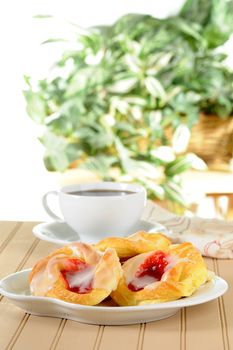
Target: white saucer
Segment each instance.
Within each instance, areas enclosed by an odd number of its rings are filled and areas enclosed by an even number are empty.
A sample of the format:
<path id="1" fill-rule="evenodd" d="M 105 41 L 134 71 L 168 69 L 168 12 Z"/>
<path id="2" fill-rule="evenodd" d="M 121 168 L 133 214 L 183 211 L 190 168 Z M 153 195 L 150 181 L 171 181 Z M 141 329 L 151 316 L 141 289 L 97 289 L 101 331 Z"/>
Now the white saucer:
<path id="1" fill-rule="evenodd" d="M 4 278 L 0 282 L 0 293 L 9 299 L 13 303 L 28 313 L 40 316 L 46 316 L 70 319 L 84 323 L 104 325 L 119 325 L 134 324 L 154 321 L 169 317 L 175 314 L 180 308 L 201 304 L 217 298 L 226 292 L 228 286 L 226 281 L 217 276 L 199 288 L 193 295 L 174 301 L 156 304 L 137 306 L 128 306 L 124 307 L 112 306 L 106 306 L 106 304 L 101 304 L 98 306 L 88 306 L 70 303 L 60 300 L 47 297 L 40 297 L 32 296 L 29 289 L 28 276 L 31 270 L 29 269 L 12 274 Z"/>
<path id="2" fill-rule="evenodd" d="M 73 230 L 64 222 L 52 222 L 48 223 L 43 223 L 36 225 L 33 229 L 33 234 L 38 238 L 42 240 L 57 244 L 62 246 L 70 243 L 80 241 L 78 234 Z M 152 223 L 144 220 L 140 220 L 128 233 L 126 236 L 134 233 L 141 230 L 149 232 L 160 232 L 165 234 L 169 234 L 169 231 L 162 225 L 158 223 Z"/>

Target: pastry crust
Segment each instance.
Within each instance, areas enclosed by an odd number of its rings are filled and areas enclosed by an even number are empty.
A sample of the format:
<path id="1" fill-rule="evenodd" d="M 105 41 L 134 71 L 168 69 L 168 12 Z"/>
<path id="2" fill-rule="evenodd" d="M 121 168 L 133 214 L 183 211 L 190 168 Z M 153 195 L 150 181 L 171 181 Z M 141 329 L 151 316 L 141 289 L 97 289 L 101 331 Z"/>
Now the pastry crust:
<path id="1" fill-rule="evenodd" d="M 106 249 L 104 253 L 100 253 L 91 246 L 84 243 L 73 243 L 57 250 L 39 261 L 33 268 L 29 277 L 30 288 L 33 295 L 51 297 L 63 300 L 69 302 L 87 305 L 94 305 L 98 304 L 107 297 L 116 287 L 122 275 L 122 271 L 120 261 L 114 249 Z M 82 269 L 80 271 L 85 272 L 85 267 L 87 272 L 82 282 L 85 290 L 91 283 L 91 288 L 86 292 L 75 292 L 69 288 L 67 282 L 64 278 L 62 271 L 69 271 L 72 266 L 72 273 L 75 273 L 78 277 L 78 271 L 73 271 L 76 263 L 81 264 Z"/>
<path id="2" fill-rule="evenodd" d="M 105 249 L 110 248 L 115 249 L 120 259 L 121 258 L 129 258 L 134 256 L 138 254 L 149 252 L 155 250 L 162 250 L 167 249 L 171 242 L 166 236 L 161 233 L 150 233 L 142 231 L 139 231 L 125 238 L 115 237 L 111 237 L 104 239 L 100 241 L 93 246 L 100 251 L 105 251 Z"/>
<path id="3" fill-rule="evenodd" d="M 165 253 L 169 262 L 164 271 L 160 280 L 148 284 L 141 289 L 134 291 L 128 287 L 131 280 L 133 282 L 139 268 L 148 257 L 152 256 L 155 252 L 141 254 L 128 260 L 122 267 L 124 274 L 120 280 L 117 289 L 111 293 L 111 296 L 117 304 L 124 306 L 139 305 L 157 303 L 175 300 L 184 297 L 189 296 L 208 280 L 208 274 L 206 266 L 202 257 L 198 250 L 190 243 L 183 243 L 181 244 L 167 246 L 169 247 L 161 253 Z"/>

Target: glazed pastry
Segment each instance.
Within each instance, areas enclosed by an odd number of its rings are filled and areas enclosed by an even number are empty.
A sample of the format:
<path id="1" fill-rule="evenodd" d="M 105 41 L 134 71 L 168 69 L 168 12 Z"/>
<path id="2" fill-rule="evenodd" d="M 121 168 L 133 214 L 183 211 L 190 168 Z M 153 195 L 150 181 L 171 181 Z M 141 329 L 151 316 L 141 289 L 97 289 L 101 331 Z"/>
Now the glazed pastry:
<path id="1" fill-rule="evenodd" d="M 29 278 L 31 293 L 36 296 L 43 296 L 57 298 L 69 302 L 87 305 L 94 305 L 98 304 L 107 297 L 117 286 L 122 274 L 121 264 L 115 250 L 109 248 L 103 253 L 96 250 L 91 246 L 83 243 L 73 243 L 57 250 L 48 256 L 39 261 L 34 267 L 31 272 Z"/>
<path id="2" fill-rule="evenodd" d="M 174 300 L 191 295 L 195 291 L 208 280 L 208 273 L 203 258 L 196 248 L 193 247 L 191 243 L 181 243 L 183 244 L 171 245 L 165 250 L 158 250 L 151 252 L 138 255 L 126 261 L 122 267 L 124 274 L 121 279 L 116 290 L 112 292 L 111 296 L 117 304 L 124 306 L 139 305 L 164 302 Z"/>
<path id="3" fill-rule="evenodd" d="M 127 238 L 113 237 L 107 238 L 102 240 L 95 245 L 96 249 L 103 251 L 107 248 L 111 248 L 115 249 L 119 257 L 123 260 L 134 256 L 138 254 L 149 252 L 155 250 L 162 250 L 167 249 L 171 242 L 166 236 L 160 233 L 150 233 L 142 231 L 139 231 L 130 236 L 126 237 Z"/>

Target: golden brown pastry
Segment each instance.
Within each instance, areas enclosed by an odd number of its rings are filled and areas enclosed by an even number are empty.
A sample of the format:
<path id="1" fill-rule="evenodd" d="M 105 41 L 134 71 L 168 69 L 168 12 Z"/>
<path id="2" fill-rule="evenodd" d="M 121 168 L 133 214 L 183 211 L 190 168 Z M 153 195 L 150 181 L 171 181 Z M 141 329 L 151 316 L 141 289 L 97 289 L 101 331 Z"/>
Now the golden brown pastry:
<path id="1" fill-rule="evenodd" d="M 196 248 L 193 247 L 191 243 L 181 243 L 183 244 L 171 245 L 164 250 L 156 250 L 152 252 L 140 254 L 126 261 L 122 267 L 124 273 L 120 281 L 116 290 L 112 292 L 111 296 L 117 304 L 122 306 L 139 305 L 164 302 L 178 299 L 182 297 L 189 296 L 201 286 L 207 280 L 208 276 L 207 269 L 201 255 Z"/>
<path id="2" fill-rule="evenodd" d="M 130 236 L 124 238 L 118 237 L 110 237 L 102 240 L 93 246 L 100 251 L 105 251 L 105 249 L 110 248 L 115 249 L 119 257 L 119 258 L 123 259 L 132 257 L 138 254 L 149 252 L 155 250 L 162 250 L 167 249 L 171 242 L 166 236 L 160 233 L 151 233 L 140 231 L 135 233 Z"/>
<path id="3" fill-rule="evenodd" d="M 43 296 L 57 298 L 69 302 L 87 305 L 96 305 L 109 296 L 112 290 L 116 289 L 117 285 L 122 274 L 121 264 L 115 250 L 109 248 L 103 253 L 96 250 L 91 246 L 84 243 L 73 243 L 57 250 L 37 263 L 32 270 L 29 277 L 31 293 L 37 296 Z"/>

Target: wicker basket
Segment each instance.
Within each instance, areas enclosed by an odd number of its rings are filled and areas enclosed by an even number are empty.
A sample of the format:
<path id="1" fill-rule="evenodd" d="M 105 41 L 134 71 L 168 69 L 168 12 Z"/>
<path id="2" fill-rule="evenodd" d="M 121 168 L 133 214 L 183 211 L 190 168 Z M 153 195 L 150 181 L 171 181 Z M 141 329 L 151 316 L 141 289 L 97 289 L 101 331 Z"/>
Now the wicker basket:
<path id="1" fill-rule="evenodd" d="M 223 170 L 230 170 L 230 162 L 233 157 L 233 117 L 224 120 L 214 115 L 201 115 L 198 123 L 193 127 L 190 141 L 188 151 L 194 153 L 203 159 L 208 165 L 210 169 Z"/>

